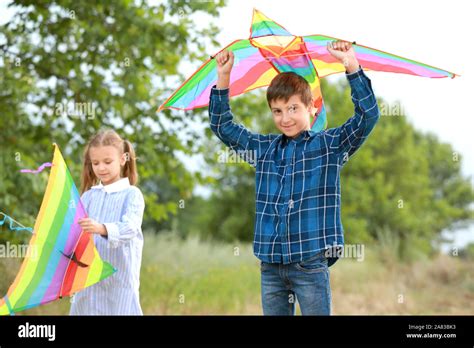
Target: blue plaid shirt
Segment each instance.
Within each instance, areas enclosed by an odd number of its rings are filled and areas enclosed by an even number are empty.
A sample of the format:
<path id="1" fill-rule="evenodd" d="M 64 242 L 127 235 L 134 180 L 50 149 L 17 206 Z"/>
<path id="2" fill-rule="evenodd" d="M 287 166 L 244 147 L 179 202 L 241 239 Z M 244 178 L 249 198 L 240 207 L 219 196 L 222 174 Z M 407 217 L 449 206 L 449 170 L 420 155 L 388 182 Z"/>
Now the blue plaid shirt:
<path id="1" fill-rule="evenodd" d="M 303 261 L 324 250 L 344 246 L 344 235 L 341 217 L 340 171 L 349 158 L 363 143 L 379 119 L 379 111 L 370 81 L 360 68 L 357 72 L 346 75 L 350 85 L 355 114 L 341 126 L 319 132 L 305 131 L 293 139 L 281 134 L 264 135 L 251 132 L 241 125 L 234 122 L 229 103 L 229 89 L 212 88 L 209 108 L 211 129 L 222 142 L 256 168 L 256 207 L 254 243 L 254 253 L 261 261 L 269 263 L 290 263 Z M 330 258 L 329 265 L 333 264 L 338 258 Z"/>

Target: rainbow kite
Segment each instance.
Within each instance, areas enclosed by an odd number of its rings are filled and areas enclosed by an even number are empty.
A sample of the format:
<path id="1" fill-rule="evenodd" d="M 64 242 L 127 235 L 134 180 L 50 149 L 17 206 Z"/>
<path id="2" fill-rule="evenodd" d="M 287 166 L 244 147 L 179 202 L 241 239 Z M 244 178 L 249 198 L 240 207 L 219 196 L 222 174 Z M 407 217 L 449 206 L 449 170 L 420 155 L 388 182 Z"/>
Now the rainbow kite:
<path id="1" fill-rule="evenodd" d="M 53 301 L 65 296 L 69 296 L 108 277 L 116 271 L 112 266 L 101 259 L 93 242 L 92 236 L 88 233 L 83 232 L 78 224 L 78 219 L 88 217 L 80 200 L 80 196 L 58 147 L 54 144 L 55 148 L 52 168 L 47 187 L 35 225 L 33 234 L 28 247 L 29 251 L 23 262 L 19 272 L 4 298 L 0 300 L 0 315 L 7 315 Z"/>
<path id="2" fill-rule="evenodd" d="M 267 17 L 261 12 L 254 9 L 249 39 L 235 41 L 223 48 L 233 52 L 235 57 L 233 69 L 230 78 L 230 95 L 235 96 L 262 87 L 268 86 L 273 78 L 280 72 L 293 71 L 304 77 L 310 84 L 314 96 L 316 113 L 312 123 L 312 130 L 319 131 L 327 127 L 326 113 L 321 92 L 319 78 L 333 74 L 345 72 L 345 67 L 327 51 L 327 43 L 339 39 L 332 37 L 319 35 L 301 36 L 294 36 L 283 27 Z M 455 77 L 456 74 L 415 61 L 364 46 L 354 44 L 355 53 L 364 70 L 369 70 L 400 73 L 432 78 Z M 158 111 L 167 108 L 190 110 L 208 105 L 211 88 L 216 84 L 217 78 L 216 60 L 211 57 L 162 104 Z"/>

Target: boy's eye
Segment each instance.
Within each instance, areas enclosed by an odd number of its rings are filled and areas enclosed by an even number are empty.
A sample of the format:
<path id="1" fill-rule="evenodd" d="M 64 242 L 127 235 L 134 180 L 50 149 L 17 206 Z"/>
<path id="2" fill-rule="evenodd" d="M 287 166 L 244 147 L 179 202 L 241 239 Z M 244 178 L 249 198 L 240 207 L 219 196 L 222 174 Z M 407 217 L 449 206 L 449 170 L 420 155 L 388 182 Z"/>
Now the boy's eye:
<path id="1" fill-rule="evenodd" d="M 290 106 L 288 110 L 289 110 L 290 113 L 292 113 L 296 111 L 297 110 L 297 106 Z"/>

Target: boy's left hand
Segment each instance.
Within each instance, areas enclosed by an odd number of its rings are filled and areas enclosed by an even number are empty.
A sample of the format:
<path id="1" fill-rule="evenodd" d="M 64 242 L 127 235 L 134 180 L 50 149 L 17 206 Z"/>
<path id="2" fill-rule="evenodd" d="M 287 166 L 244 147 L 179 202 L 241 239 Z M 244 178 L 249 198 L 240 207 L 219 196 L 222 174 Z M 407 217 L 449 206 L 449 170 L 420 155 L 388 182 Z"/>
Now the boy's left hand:
<path id="1" fill-rule="evenodd" d="M 328 42 L 327 48 L 330 54 L 338 60 L 345 66 L 348 73 L 356 72 L 359 68 L 359 64 L 355 54 L 354 48 L 352 47 L 352 43 L 341 40 L 337 40 L 339 41 Z"/>
<path id="2" fill-rule="evenodd" d="M 79 219 L 78 222 L 84 232 L 91 233 L 99 234 L 103 236 L 107 236 L 107 231 L 104 225 L 97 222 L 92 219 L 88 218 L 82 218 L 84 219 Z"/>

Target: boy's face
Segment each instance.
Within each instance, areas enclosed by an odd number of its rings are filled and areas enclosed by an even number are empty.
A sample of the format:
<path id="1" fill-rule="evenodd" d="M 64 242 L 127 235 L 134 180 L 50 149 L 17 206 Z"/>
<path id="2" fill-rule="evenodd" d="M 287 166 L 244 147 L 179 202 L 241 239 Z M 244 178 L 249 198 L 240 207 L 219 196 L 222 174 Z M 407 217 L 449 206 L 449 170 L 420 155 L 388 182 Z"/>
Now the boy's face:
<path id="1" fill-rule="evenodd" d="M 302 102 L 299 95 L 292 95 L 286 103 L 283 99 L 278 99 L 270 101 L 270 106 L 275 124 L 280 131 L 288 137 L 295 137 L 305 130 L 310 130 L 310 117 L 312 110 L 312 105 L 307 106 Z"/>

